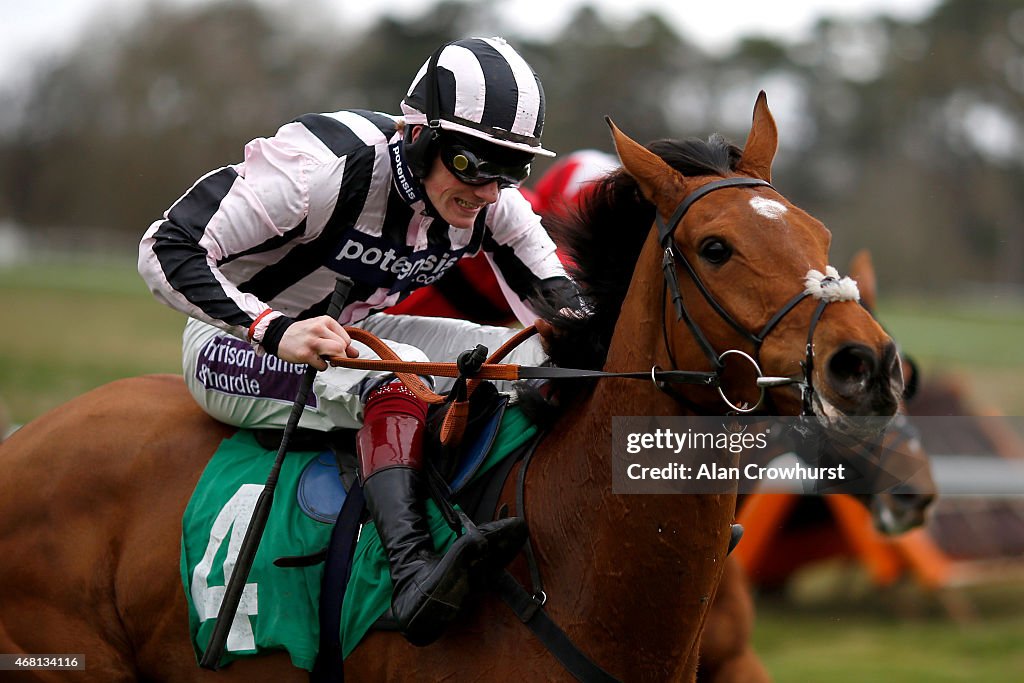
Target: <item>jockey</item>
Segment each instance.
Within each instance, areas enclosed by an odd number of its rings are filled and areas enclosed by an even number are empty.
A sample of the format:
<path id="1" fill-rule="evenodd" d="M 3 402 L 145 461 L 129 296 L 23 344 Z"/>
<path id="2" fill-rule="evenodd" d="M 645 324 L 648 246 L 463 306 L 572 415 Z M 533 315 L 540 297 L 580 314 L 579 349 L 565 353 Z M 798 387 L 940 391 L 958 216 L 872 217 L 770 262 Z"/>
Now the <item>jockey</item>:
<path id="1" fill-rule="evenodd" d="M 361 476 L 368 507 L 390 561 L 394 617 L 406 637 L 417 646 L 433 642 L 456 616 L 478 567 L 504 567 L 526 540 L 524 520 L 510 517 L 478 527 L 482 535 L 462 535 L 442 557 L 436 553 L 425 521 L 422 442 L 427 405 L 390 375 L 329 366 L 320 356 L 374 356 L 366 347 L 351 341 L 341 324 L 359 326 L 384 339 L 404 360 L 445 361 L 480 343 L 494 350 L 515 331 L 457 320 L 376 314 L 439 278 L 463 257 L 484 253 L 513 312 L 524 325 L 536 320 L 536 305 L 576 306 L 576 294 L 538 217 L 516 188 L 528 175 L 534 155 L 555 156 L 540 145 L 545 103 L 541 83 L 525 60 L 501 38 L 470 38 L 442 45 L 422 66 L 401 103 L 402 117 L 361 110 L 305 115 L 281 127 L 273 137 L 253 140 L 245 148 L 244 161 L 205 174 L 148 229 L 140 244 L 139 271 L 159 300 L 189 315 L 183 343 L 185 381 L 199 404 L 213 417 L 240 428 L 283 428 L 306 363 L 320 370 L 299 426 L 325 431 L 356 427 Z M 324 315 L 338 272 L 355 281 L 339 322 Z M 514 351 L 508 361 L 533 366 L 546 360 L 540 343 L 533 340 Z"/>

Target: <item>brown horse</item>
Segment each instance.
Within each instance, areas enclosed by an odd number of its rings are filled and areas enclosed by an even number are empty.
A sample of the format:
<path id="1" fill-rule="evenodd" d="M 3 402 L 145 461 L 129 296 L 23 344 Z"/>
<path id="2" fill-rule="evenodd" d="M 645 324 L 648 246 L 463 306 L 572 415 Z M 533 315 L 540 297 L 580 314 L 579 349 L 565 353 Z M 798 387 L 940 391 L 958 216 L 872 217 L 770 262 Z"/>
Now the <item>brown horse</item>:
<path id="1" fill-rule="evenodd" d="M 593 232 L 573 255 L 593 315 L 566 328 L 552 352 L 563 364 L 582 350 L 583 339 L 599 349 L 605 370 L 652 373 L 652 368 L 710 371 L 732 402 L 755 405 L 761 392 L 743 367 L 710 368 L 707 350 L 743 349 L 759 358 L 767 373 L 800 382 L 768 390 L 779 414 L 798 414 L 806 407 L 844 427 L 860 415 L 893 415 L 900 390 L 893 343 L 861 306 L 848 300 L 817 308 L 812 298 L 793 303 L 810 268 L 823 270 L 828 262 L 829 233 L 819 222 L 794 206 L 767 184 L 777 144 L 776 127 L 762 94 L 755 107 L 752 130 L 742 151 L 720 139 L 655 145 L 662 157 L 612 129 L 624 170 L 611 179 L 585 218 Z M 84 680 L 305 680 L 283 654 L 238 661 L 217 674 L 198 670 L 189 642 L 186 611 L 178 570 L 180 518 L 199 475 L 221 439 L 231 433 L 195 408 L 179 378 L 163 376 L 124 380 L 99 388 L 32 422 L 0 446 L 0 557 L 0 652 L 73 653 L 85 655 Z M 526 478 L 525 514 L 549 598 L 544 609 L 588 657 L 621 680 L 694 680 L 701 631 L 724 566 L 736 495 L 613 495 L 611 415 L 721 414 L 726 411 L 715 386 L 665 390 L 649 380 L 606 379 L 568 403 L 536 453 Z M 346 671 L 356 680 L 567 680 L 570 676 L 498 600 L 486 594 L 444 638 L 429 647 L 415 649 L 395 633 L 372 632 L 347 660 Z M 665 222 L 693 192 L 701 193 L 662 244 L 650 222 Z M 683 324 L 663 276 L 677 282 L 691 324 Z M 761 344 L 750 339 L 782 310 Z M 514 492 L 508 483 L 502 501 L 514 508 Z M 813 330 L 813 353 L 807 350 L 808 331 Z M 663 271 L 666 249 L 675 256 Z M 722 178 L 744 182 L 723 187 Z"/>

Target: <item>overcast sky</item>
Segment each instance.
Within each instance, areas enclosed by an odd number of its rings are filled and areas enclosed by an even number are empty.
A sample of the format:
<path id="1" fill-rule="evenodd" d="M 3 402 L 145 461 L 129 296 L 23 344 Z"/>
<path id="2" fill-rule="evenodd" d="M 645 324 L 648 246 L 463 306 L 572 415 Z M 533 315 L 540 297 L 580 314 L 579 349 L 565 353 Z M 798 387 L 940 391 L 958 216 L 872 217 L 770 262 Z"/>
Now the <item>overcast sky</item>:
<path id="1" fill-rule="evenodd" d="M 725 50 L 737 36 L 756 33 L 785 38 L 797 38 L 821 16 L 863 16 L 882 12 L 905 19 L 922 18 L 939 0 L 772 0 L 717 2 L 687 2 L 683 0 L 590 0 L 612 17 L 631 17 L 645 10 L 657 10 L 688 39 L 710 50 Z M 141 10 L 149 0 L 0 0 L 0 85 L 7 85 L 22 74 L 33 59 L 64 48 L 81 33 L 86 24 L 94 26 L 102 15 L 124 15 Z M 503 0 L 496 5 L 517 30 L 545 36 L 557 32 L 574 9 L 588 0 Z M 427 0 L 319 0 L 322 5 L 332 9 L 350 30 L 366 23 L 382 13 L 419 15 L 431 3 Z M 154 0 L 179 5 L 196 5 L 210 0 Z M 294 6 L 293 0 L 259 0 L 266 5 Z"/>

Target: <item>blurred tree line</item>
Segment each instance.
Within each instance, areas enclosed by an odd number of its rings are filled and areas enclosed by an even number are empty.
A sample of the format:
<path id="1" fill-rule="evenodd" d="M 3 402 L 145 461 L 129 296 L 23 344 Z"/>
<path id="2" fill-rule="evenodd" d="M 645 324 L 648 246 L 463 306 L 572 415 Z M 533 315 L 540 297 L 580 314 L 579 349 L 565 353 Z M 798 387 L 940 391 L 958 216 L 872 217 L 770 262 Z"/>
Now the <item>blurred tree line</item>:
<path id="1" fill-rule="evenodd" d="M 1024 285 L 1024 12 L 1020 0 L 946 0 L 918 23 L 882 18 L 820 21 L 807 39 L 790 43 L 748 37 L 726 55 L 709 55 L 682 38 L 660 17 L 651 13 L 629 22 L 613 22 L 591 8 L 581 8 L 560 33 L 544 40 L 519 36 L 503 24 L 495 2 L 444 1 L 418 17 L 382 19 L 358 33 L 334 26 L 321 6 L 304 9 L 304 23 L 251 2 L 224 2 L 179 8 L 155 5 L 130 23 L 100 22 L 76 48 L 37 71 L 26 90 L 4 93 L 0 121 L 0 217 L 35 231 L 71 235 L 101 228 L 116 232 L 128 246 L 204 171 L 240 160 L 243 144 L 304 113 L 354 107 L 394 112 L 418 66 L 440 42 L 471 34 L 506 34 L 542 76 L 549 101 L 545 145 L 562 153 L 585 147 L 611 149 L 604 114 L 638 140 L 724 133 L 742 145 L 757 91 L 764 88 L 780 125 L 781 148 L 774 171 L 777 186 L 795 202 L 824 220 L 833 232 L 837 266 L 856 248 L 871 247 L 884 285 L 932 289 L 964 281 Z"/>

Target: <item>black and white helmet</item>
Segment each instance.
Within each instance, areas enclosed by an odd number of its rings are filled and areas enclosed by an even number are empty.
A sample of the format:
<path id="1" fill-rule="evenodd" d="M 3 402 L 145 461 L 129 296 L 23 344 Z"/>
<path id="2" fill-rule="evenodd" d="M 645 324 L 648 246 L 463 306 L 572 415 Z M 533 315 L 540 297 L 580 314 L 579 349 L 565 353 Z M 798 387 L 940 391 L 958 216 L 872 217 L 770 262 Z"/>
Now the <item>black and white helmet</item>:
<path id="1" fill-rule="evenodd" d="M 438 130 L 467 135 L 506 148 L 529 154 L 552 157 L 556 155 L 540 146 L 544 119 L 544 93 L 539 79 L 529 65 L 503 38 L 490 38 L 469 38 L 448 43 L 435 52 L 421 67 L 401 104 L 406 123 L 411 127 L 422 123 L 434 129 L 430 138 L 436 139 Z M 412 150 L 411 167 L 427 160 L 428 146 L 425 139 L 421 148 Z"/>

